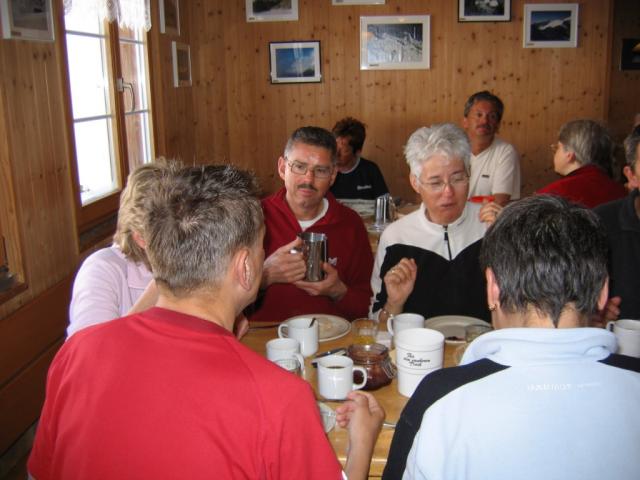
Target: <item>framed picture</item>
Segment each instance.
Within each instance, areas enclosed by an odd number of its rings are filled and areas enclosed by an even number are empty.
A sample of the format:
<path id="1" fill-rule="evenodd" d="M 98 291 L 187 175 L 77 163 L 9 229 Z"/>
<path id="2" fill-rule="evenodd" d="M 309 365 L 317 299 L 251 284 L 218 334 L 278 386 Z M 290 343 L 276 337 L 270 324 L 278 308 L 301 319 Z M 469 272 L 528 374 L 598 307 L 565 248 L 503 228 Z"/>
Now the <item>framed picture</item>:
<path id="1" fill-rule="evenodd" d="M 54 41 L 54 31 L 51 0 L 0 0 L 0 13 L 2 21 L 2 30 L 4 38 L 45 41 Z"/>
<path id="2" fill-rule="evenodd" d="M 159 0 L 160 24 L 160 29 L 161 33 L 171 34 L 178 36 L 180 35 L 180 25 L 179 4 L 179 0 Z"/>
<path id="3" fill-rule="evenodd" d="M 263 22 L 286 21 L 298 21 L 298 0 L 245 0 L 246 4 L 246 18 L 247 22 Z"/>
<path id="4" fill-rule="evenodd" d="M 385 5 L 385 0 L 332 0 L 332 5 Z"/>
<path id="5" fill-rule="evenodd" d="M 640 41 L 639 37 L 634 39 L 622 39 L 622 45 L 620 69 L 623 70 L 640 70 Z"/>
<path id="6" fill-rule="evenodd" d="M 415 16 L 370 16 L 360 17 L 360 70 L 430 69 L 430 16 L 426 15 Z"/>
<path id="7" fill-rule="evenodd" d="M 458 9 L 458 20 L 461 22 L 508 22 L 511 18 L 511 0 L 459 0 Z"/>
<path id="8" fill-rule="evenodd" d="M 189 45 L 173 41 L 172 46 L 173 71 L 174 83 L 174 87 L 191 86 L 191 72 L 190 49 Z"/>
<path id="9" fill-rule="evenodd" d="M 559 4 L 524 4 L 524 22 L 523 45 L 526 48 L 577 48 L 578 16 L 578 3 L 561 3 Z"/>
<path id="10" fill-rule="evenodd" d="M 270 73 L 271 83 L 308 83 L 321 82 L 320 45 L 320 41 L 305 41 L 301 42 L 272 42 L 269 44 L 270 48 Z"/>

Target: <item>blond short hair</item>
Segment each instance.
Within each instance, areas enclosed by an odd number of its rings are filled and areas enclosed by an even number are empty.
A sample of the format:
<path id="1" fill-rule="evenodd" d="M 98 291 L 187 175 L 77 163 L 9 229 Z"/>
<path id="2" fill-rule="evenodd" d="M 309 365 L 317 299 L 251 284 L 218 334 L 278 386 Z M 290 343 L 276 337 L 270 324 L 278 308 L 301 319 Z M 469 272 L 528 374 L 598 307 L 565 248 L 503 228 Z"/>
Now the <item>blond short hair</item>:
<path id="1" fill-rule="evenodd" d="M 134 233 L 139 234 L 145 242 L 147 237 L 145 229 L 146 219 L 148 212 L 148 204 L 147 200 L 151 192 L 158 188 L 162 179 L 178 170 L 179 166 L 177 162 L 159 158 L 154 162 L 139 166 L 129 174 L 126 185 L 121 194 L 116 231 L 112 240 L 120 249 L 128 259 L 137 263 L 144 263 L 150 270 L 150 265 L 144 249 L 134 240 Z"/>

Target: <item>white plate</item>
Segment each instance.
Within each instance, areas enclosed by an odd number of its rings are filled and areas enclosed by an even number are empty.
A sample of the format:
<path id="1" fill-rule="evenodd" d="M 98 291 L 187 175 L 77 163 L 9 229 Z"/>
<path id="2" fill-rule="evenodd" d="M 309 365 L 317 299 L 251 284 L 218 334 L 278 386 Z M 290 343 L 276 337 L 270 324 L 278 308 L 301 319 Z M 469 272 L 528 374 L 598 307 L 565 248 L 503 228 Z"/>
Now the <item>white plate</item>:
<path id="1" fill-rule="evenodd" d="M 285 322 L 298 318 L 316 318 L 319 324 L 319 342 L 324 342 L 340 338 L 348 334 L 351 329 L 351 323 L 342 317 L 318 313 L 311 313 L 309 314 L 301 315 L 287 319 Z"/>
<path id="2" fill-rule="evenodd" d="M 480 319 L 464 316 L 447 315 L 434 317 L 425 320 L 425 327 L 439 331 L 445 336 L 445 342 L 453 344 L 463 343 L 465 336 L 465 328 L 470 325 L 483 325 L 492 326 L 488 323 Z M 450 338 L 452 337 L 456 337 L 456 339 Z"/>
<path id="3" fill-rule="evenodd" d="M 335 412 L 327 405 L 318 401 L 317 404 L 319 408 L 322 421 L 325 433 L 329 433 L 335 426 L 336 422 L 335 416 Z"/>

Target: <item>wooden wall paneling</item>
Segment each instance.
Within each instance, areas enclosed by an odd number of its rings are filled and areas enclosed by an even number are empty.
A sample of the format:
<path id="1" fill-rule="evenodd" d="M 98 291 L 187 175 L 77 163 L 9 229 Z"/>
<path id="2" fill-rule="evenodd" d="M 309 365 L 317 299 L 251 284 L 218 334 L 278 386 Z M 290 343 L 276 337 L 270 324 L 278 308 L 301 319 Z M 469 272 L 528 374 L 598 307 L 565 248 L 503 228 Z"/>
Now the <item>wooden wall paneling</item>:
<path id="1" fill-rule="evenodd" d="M 609 126 L 613 136 L 618 141 L 622 141 L 630 131 L 636 114 L 640 114 L 640 96 L 638 92 L 640 88 L 640 70 L 620 70 L 620 60 L 623 38 L 640 38 L 640 11 L 637 0 L 615 0 L 614 10 L 612 50 L 610 66 L 610 104 L 607 114 Z"/>
<path id="2" fill-rule="evenodd" d="M 0 441 L 0 452 L 4 452 L 38 419 L 44 402 L 47 372 L 50 364 L 55 354 L 63 342 L 61 341 L 50 347 L 30 364 L 25 370 L 0 389 Z"/>
<path id="3" fill-rule="evenodd" d="M 25 277 L 29 285 L 29 290 L 0 306 L 0 317 L 11 312 L 65 276 L 75 268 L 77 248 L 73 211 L 73 198 L 68 164 L 69 154 L 66 143 L 66 131 L 59 60 L 53 43 L 6 40 L 0 44 L 0 58 L 3 68 L 3 74 L 0 81 L 6 103 L 4 107 L 5 120 L 10 138 L 9 160 L 12 169 L 16 202 L 19 208 Z"/>
<path id="4" fill-rule="evenodd" d="M 382 6 L 333 6 L 328 2 L 301 1 L 299 22 L 246 23 L 243 2 L 230 5 L 218 0 L 203 1 L 194 3 L 193 16 L 204 18 L 215 4 L 223 25 L 224 61 L 226 90 L 215 83 L 213 68 L 202 69 L 201 87 L 194 98 L 195 115 L 200 119 L 209 114 L 209 98 L 226 105 L 229 158 L 235 163 L 254 168 L 268 192 L 280 186 L 273 166 L 290 132 L 303 124 L 314 123 L 330 128 L 336 120 L 346 115 L 356 116 L 368 125 L 368 137 L 363 154 L 379 163 L 394 193 L 407 197 L 413 195 L 406 178 L 407 169 L 401 150 L 410 133 L 420 126 L 445 121 L 460 123 L 465 99 L 476 90 L 489 89 L 499 94 L 507 106 L 501 136 L 514 144 L 523 157 L 523 193 L 528 194 L 556 177 L 551 171 L 548 147 L 560 125 L 570 119 L 580 117 L 604 119 L 606 99 L 607 39 L 611 34 L 608 24 L 612 0 L 580 3 L 580 36 L 578 49 L 526 49 L 522 47 L 523 0 L 512 0 L 512 18 L 511 22 L 461 23 L 457 22 L 457 3 L 443 0 L 389 0 Z M 359 20 L 361 15 L 393 15 L 398 14 L 431 14 L 431 69 L 426 71 L 359 71 Z M 323 81 L 321 85 L 270 85 L 268 81 L 268 42 L 274 41 L 305 40 L 320 39 L 323 59 Z M 219 150 L 210 136 L 198 136 L 199 151 Z M 197 24 L 206 38 L 213 39 L 218 19 L 209 26 L 198 20 Z"/>
<path id="5" fill-rule="evenodd" d="M 151 88 L 154 129 L 155 155 L 181 159 L 186 164 L 191 164 L 195 161 L 196 139 L 194 132 L 193 93 L 193 86 L 174 88 L 173 80 L 172 40 L 178 42 L 190 45 L 190 52 L 192 67 L 192 84 L 193 80 L 194 63 L 198 60 L 198 46 L 190 44 L 191 16 L 191 10 L 192 2 L 180 2 L 180 18 L 181 28 L 179 37 L 169 34 L 161 34 L 159 30 L 159 15 L 157 2 L 151 2 L 152 8 L 152 18 L 157 19 L 148 35 L 150 54 Z"/>
<path id="6" fill-rule="evenodd" d="M 152 125 L 155 156 L 167 156 L 167 150 L 168 120 L 164 113 L 165 108 L 164 89 L 167 88 L 166 83 L 169 74 L 167 60 L 167 42 L 160 33 L 159 22 L 159 2 L 151 2 L 150 6 L 152 26 L 146 37 L 149 53 L 148 57 L 151 108 L 152 112 Z"/>
<path id="7" fill-rule="evenodd" d="M 232 161 L 229 157 L 229 133 L 227 113 L 225 68 L 224 55 L 224 9 L 213 2 L 197 2 L 196 11 L 202 8 L 202 13 L 194 14 L 191 32 L 192 42 L 198 47 L 193 67 L 194 86 L 193 86 L 195 141 L 197 163 L 222 163 Z M 206 142 L 200 141 L 201 137 L 210 140 Z"/>
<path id="8" fill-rule="evenodd" d="M 45 291 L 34 300 L 6 317 L 0 320 L 0 387 L 8 381 L 24 366 L 65 335 L 66 327 L 68 323 L 68 308 L 71 296 L 71 290 L 73 275 L 68 275 L 64 279 Z"/>
<path id="9" fill-rule="evenodd" d="M 230 158 L 234 164 L 246 167 L 254 163 L 259 174 L 262 174 L 260 164 L 258 158 L 259 145 L 263 139 L 257 129 L 255 106 L 256 82 L 264 81 L 265 73 L 260 71 L 255 64 L 257 57 L 255 51 L 257 44 L 256 40 L 260 30 L 269 26 L 261 23 L 247 23 L 245 19 L 244 4 L 235 1 L 236 5 L 225 7 L 227 14 L 225 28 L 225 54 L 224 58 L 226 70 L 227 96 L 227 108 L 229 127 L 229 150 Z"/>
<path id="10" fill-rule="evenodd" d="M 11 160 L 11 143 L 10 126 L 7 121 L 7 117 L 5 91 L 0 81 L 0 138 L 4 139 L 0 144 L 0 203 L 5 207 L 0 210 L 0 221 L 1 231 L 4 238 L 6 251 L 3 249 L 2 254 L 7 256 L 2 260 L 7 262 L 11 272 L 17 275 L 16 282 L 25 282 L 22 250 L 22 235 L 20 230 L 15 196 L 13 168 Z M 4 65 L 4 57 L 0 50 L 0 65 Z M 0 244 L 0 249 L 4 248 Z"/>
<path id="11" fill-rule="evenodd" d="M 6 317 L 0 320 L 0 452 L 5 451 L 38 417 L 43 402 L 46 374 L 50 362 L 61 343 L 64 336 L 68 318 L 67 314 L 73 275 L 68 276 L 40 295 L 33 301 Z"/>
<path id="12" fill-rule="evenodd" d="M 286 29 L 277 30 L 277 24 L 264 24 L 253 27 L 255 38 L 251 54 L 255 70 L 253 75 L 254 89 L 255 118 L 252 124 L 252 131 L 246 139 L 247 143 L 256 143 L 251 150 L 252 159 L 247 157 L 245 167 L 257 166 L 256 172 L 261 179 L 261 185 L 264 191 L 275 191 L 283 184 L 277 173 L 277 160 L 283 153 L 287 138 L 288 115 L 292 114 L 297 115 L 300 107 L 299 103 L 291 100 L 289 96 L 292 90 L 300 87 L 295 85 L 272 84 L 270 78 L 270 42 L 277 41 L 301 40 L 295 33 L 291 33 Z M 272 130 L 261 132 L 261 126 L 272 124 Z"/>

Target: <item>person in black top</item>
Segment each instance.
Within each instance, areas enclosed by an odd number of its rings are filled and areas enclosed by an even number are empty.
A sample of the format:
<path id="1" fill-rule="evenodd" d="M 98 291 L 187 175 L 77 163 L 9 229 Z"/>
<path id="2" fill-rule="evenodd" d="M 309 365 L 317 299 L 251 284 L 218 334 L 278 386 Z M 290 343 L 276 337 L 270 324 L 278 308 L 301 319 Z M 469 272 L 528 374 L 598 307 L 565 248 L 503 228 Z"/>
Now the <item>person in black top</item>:
<path id="1" fill-rule="evenodd" d="M 334 125 L 332 132 L 336 138 L 338 149 L 338 159 L 336 165 L 338 172 L 336 179 L 330 190 L 337 199 L 374 199 L 389 192 L 381 171 L 375 163 L 360 156 L 366 136 L 365 124 L 351 117 L 345 117 Z"/>
<path id="2" fill-rule="evenodd" d="M 625 198 L 617 200 L 599 206 L 594 210 L 601 218 L 607 232 L 609 247 L 610 298 L 607 307 L 603 313 L 603 320 L 613 320 L 617 318 L 640 319 L 640 296 L 638 292 L 640 288 L 640 278 L 637 273 L 640 266 L 640 194 L 638 189 L 640 185 L 640 125 L 638 125 L 624 141 L 626 164 L 624 173 L 628 180 L 628 185 L 631 191 Z"/>

